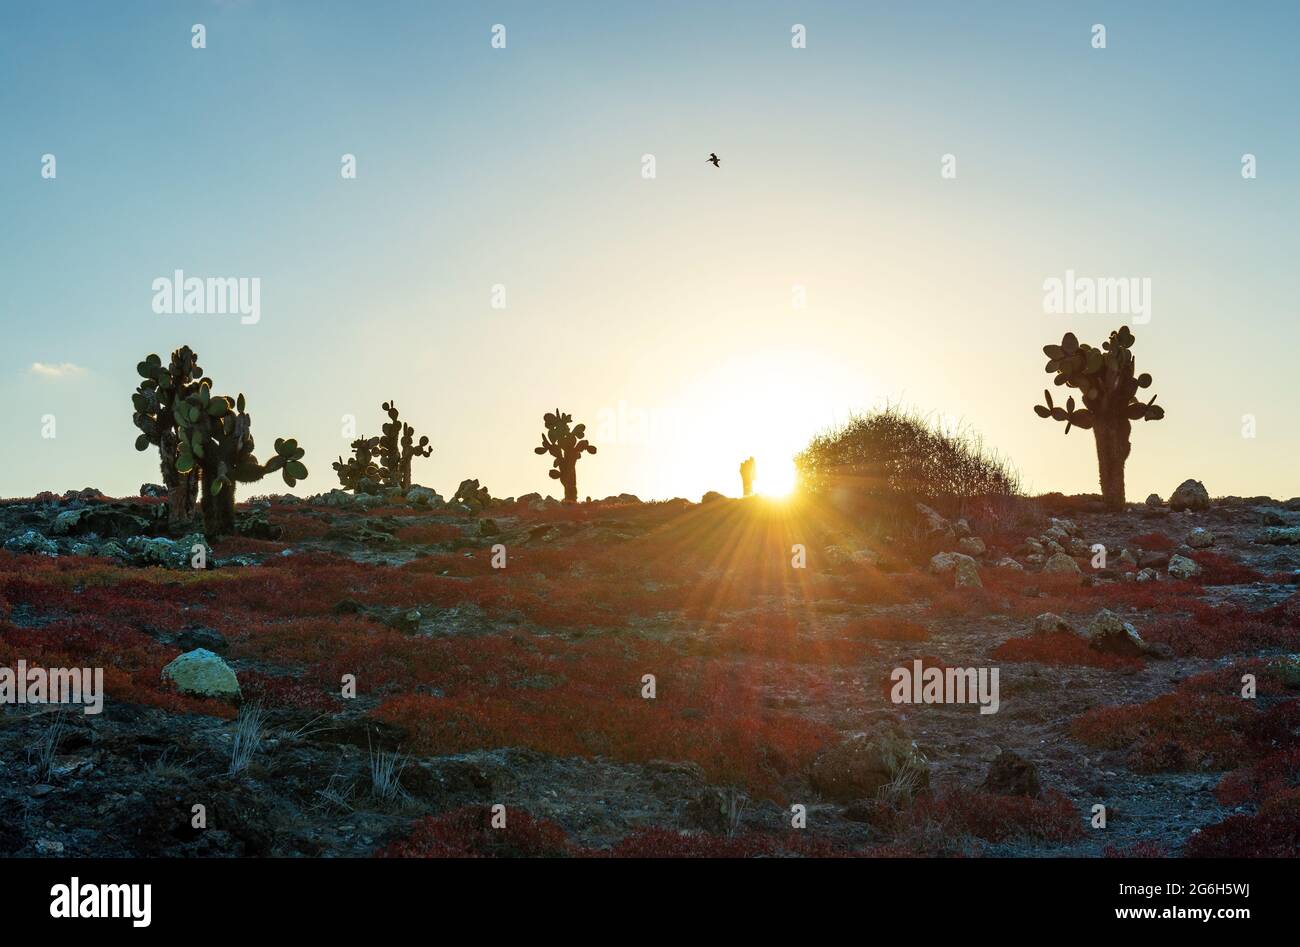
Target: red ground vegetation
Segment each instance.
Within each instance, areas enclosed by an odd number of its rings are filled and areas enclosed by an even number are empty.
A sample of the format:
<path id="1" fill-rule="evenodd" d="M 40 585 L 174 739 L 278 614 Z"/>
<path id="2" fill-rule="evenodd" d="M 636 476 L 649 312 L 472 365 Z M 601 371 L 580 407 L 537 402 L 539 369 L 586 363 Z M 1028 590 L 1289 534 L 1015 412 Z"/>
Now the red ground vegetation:
<path id="1" fill-rule="evenodd" d="M 1074 736 L 1091 746 L 1112 750 L 1127 748 L 1131 767 L 1139 772 L 1223 770 L 1248 764 L 1272 752 L 1300 715 L 1296 700 L 1288 698 L 1284 686 L 1263 662 L 1248 662 L 1186 679 L 1172 691 L 1141 704 L 1095 708 L 1076 718 L 1071 727 Z M 1242 674 L 1255 674 L 1257 682 L 1257 698 L 1242 697 Z"/>
<path id="2" fill-rule="evenodd" d="M 997 660 L 1011 662 L 1022 662 L 1061 666 L 1086 666 L 1113 670 L 1142 668 L 1145 662 L 1141 658 L 1127 657 L 1104 653 L 1093 648 L 1079 635 L 1066 631 L 1058 631 L 1009 639 L 993 650 L 992 657 Z"/>

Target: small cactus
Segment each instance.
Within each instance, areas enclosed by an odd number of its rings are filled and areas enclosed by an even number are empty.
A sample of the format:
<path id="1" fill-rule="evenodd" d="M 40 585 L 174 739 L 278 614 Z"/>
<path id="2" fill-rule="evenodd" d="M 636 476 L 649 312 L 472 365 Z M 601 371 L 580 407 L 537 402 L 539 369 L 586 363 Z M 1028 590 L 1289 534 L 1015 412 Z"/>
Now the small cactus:
<path id="1" fill-rule="evenodd" d="M 564 488 L 565 502 L 577 502 L 576 473 L 576 463 L 584 453 L 596 454 L 598 450 L 585 439 L 585 424 L 579 424 L 570 428 L 573 417 L 558 411 L 544 415 L 544 423 L 546 430 L 541 439 L 541 445 L 533 450 L 538 455 L 550 454 L 553 458 L 552 467 L 549 476 L 560 481 Z"/>
<path id="2" fill-rule="evenodd" d="M 1080 343 L 1073 333 L 1066 333 L 1059 344 L 1048 344 L 1042 349 L 1048 360 L 1045 371 L 1055 374 L 1054 385 L 1066 385 L 1081 392 L 1081 405 L 1070 395 L 1063 406 L 1055 403 L 1049 391 L 1044 390 L 1045 404 L 1035 406 L 1034 411 L 1040 417 L 1066 423 L 1065 434 L 1075 427 L 1093 431 L 1097 451 L 1100 482 L 1105 503 L 1110 509 L 1122 509 L 1125 502 L 1124 467 L 1131 449 L 1130 436 L 1132 420 L 1157 421 L 1164 417 L 1164 408 L 1155 404 L 1156 396 L 1145 402 L 1136 397 L 1138 390 L 1149 388 L 1153 381 L 1149 374 L 1135 374 L 1135 359 L 1130 350 L 1135 340 L 1128 326 L 1112 331 L 1101 349 Z"/>
<path id="3" fill-rule="evenodd" d="M 742 481 L 743 496 L 747 497 L 753 495 L 753 483 L 755 475 L 755 461 L 752 456 L 741 462 L 739 471 Z"/>
<path id="4" fill-rule="evenodd" d="M 364 437 L 353 441 L 350 446 L 354 455 L 346 461 L 341 457 L 331 465 L 337 473 L 340 482 L 343 487 L 356 493 L 375 493 L 382 476 L 380 468 L 375 461 L 379 449 L 380 437 Z"/>

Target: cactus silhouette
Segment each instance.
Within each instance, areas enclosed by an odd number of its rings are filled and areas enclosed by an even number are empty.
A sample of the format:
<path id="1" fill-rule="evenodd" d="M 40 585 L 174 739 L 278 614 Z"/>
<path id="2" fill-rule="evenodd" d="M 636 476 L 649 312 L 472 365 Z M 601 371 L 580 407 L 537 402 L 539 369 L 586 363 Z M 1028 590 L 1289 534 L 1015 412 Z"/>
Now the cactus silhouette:
<path id="1" fill-rule="evenodd" d="M 391 420 L 382 426 L 383 435 L 379 440 L 379 451 L 382 467 L 382 479 L 386 485 L 398 487 L 404 492 L 411 486 L 411 461 L 414 456 L 429 457 L 432 452 L 428 436 L 421 436 L 417 446 L 414 442 L 414 430 L 410 425 L 400 421 L 395 402 L 384 402 L 382 406 Z"/>
<path id="2" fill-rule="evenodd" d="M 1156 396 L 1146 402 L 1136 399 L 1137 390 L 1150 387 L 1153 378 L 1148 374 L 1135 375 L 1135 359 L 1130 350 L 1136 340 L 1126 325 L 1111 333 L 1100 349 L 1079 342 L 1075 335 L 1067 332 L 1059 345 L 1044 345 L 1043 352 L 1049 358 L 1045 371 L 1055 374 L 1054 385 L 1066 385 L 1081 392 L 1082 405 L 1077 407 L 1073 396 L 1068 397 L 1063 407 L 1054 403 L 1049 390 L 1044 390 L 1045 404 L 1033 407 L 1038 416 L 1066 423 L 1066 434 L 1074 427 L 1093 431 L 1098 459 L 1100 485 L 1106 507 L 1115 510 L 1122 509 L 1125 502 L 1124 466 L 1131 450 L 1130 437 L 1132 420 L 1158 421 L 1164 417 L 1164 408 L 1155 404 Z"/>
<path id="3" fill-rule="evenodd" d="M 537 455 L 549 454 L 553 457 L 552 468 L 549 472 L 551 479 L 559 479 L 564 488 L 565 502 L 577 502 L 576 463 L 584 453 L 595 454 L 598 450 L 585 439 L 585 424 L 579 424 L 571 428 L 572 415 L 561 413 L 558 409 L 553 413 L 544 414 L 544 423 L 546 430 L 541 439 L 541 446 L 533 449 Z"/>
<path id="4" fill-rule="evenodd" d="M 755 473 L 755 461 L 752 456 L 741 462 L 739 471 L 742 481 L 743 496 L 751 496 L 753 492 L 753 484 Z"/>
<path id="5" fill-rule="evenodd" d="M 142 433 L 136 437 L 135 448 L 144 452 L 151 445 L 158 448 L 162 478 L 168 494 L 168 523 L 174 527 L 186 524 L 193 519 L 198 490 L 198 478 L 192 473 L 180 473 L 175 463 L 181 441 L 173 406 L 197 390 L 202 374 L 196 355 L 188 346 L 183 346 L 172 353 L 169 365 L 164 366 L 157 354 L 151 354 L 137 364 L 137 371 L 142 379 L 132 397 L 134 410 L 133 422 Z"/>
<path id="6" fill-rule="evenodd" d="M 342 486 L 357 493 L 374 493 L 381 481 L 382 472 L 375 460 L 379 450 L 380 437 L 362 437 L 352 442 L 350 446 L 354 455 L 346 461 L 341 457 L 331 465 L 337 473 Z"/>
<path id="7" fill-rule="evenodd" d="M 242 393 L 235 398 L 211 394 L 211 380 L 203 377 L 194 392 L 174 404 L 173 411 L 179 436 L 179 446 L 175 461 L 176 470 L 183 475 L 197 473 L 202 487 L 201 505 L 205 533 L 212 538 L 233 533 L 236 484 L 253 482 L 278 469 L 287 485 L 292 487 L 309 472 L 301 462 L 304 452 L 294 439 L 276 439 L 274 447 L 276 454 L 263 465 L 255 456 L 250 417 L 245 410 L 245 399 Z"/>

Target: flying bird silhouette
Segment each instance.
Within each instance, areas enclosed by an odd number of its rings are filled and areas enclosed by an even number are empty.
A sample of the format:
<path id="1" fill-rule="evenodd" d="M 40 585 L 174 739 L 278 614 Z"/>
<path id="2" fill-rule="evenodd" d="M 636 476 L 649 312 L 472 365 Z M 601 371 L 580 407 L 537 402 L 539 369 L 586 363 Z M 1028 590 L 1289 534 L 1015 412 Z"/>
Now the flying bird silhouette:
<path id="1" fill-rule="evenodd" d="M 720 160 L 716 154 L 717 153 L 710 153 L 710 156 L 706 160 L 711 163 L 720 168 Z"/>

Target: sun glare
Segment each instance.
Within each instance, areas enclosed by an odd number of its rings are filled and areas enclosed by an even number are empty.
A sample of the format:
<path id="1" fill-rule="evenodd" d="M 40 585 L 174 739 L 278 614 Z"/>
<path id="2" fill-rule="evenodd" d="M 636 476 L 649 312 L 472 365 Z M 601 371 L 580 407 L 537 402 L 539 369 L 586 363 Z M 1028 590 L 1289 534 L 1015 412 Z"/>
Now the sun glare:
<path id="1" fill-rule="evenodd" d="M 792 456 L 783 456 L 779 453 L 755 454 L 755 492 L 770 498 L 784 498 L 792 492 L 796 483 L 796 469 Z"/>

